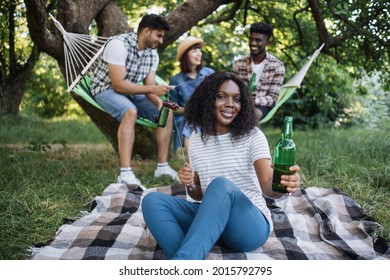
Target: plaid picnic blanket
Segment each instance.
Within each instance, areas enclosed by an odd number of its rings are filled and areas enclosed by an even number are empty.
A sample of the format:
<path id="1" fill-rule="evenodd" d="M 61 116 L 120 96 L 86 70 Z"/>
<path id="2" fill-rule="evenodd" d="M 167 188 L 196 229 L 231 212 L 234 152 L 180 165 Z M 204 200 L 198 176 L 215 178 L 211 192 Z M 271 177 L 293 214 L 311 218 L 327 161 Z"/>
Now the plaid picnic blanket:
<path id="1" fill-rule="evenodd" d="M 234 252 L 217 243 L 209 253 L 206 259 L 232 259 L 236 260 L 257 259 L 297 259 L 301 260 L 310 259 L 390 259 L 390 250 L 388 244 L 383 238 L 373 237 L 374 233 L 382 226 L 367 215 L 355 201 L 344 193 L 336 189 L 327 189 L 311 187 L 306 189 L 302 189 L 290 197 L 267 201 L 272 213 L 274 229 L 268 241 L 259 249 L 249 252 Z M 104 191 L 101 196 L 96 197 L 96 207 L 90 212 L 79 218 L 73 223 L 61 226 L 50 244 L 41 248 L 34 248 L 32 256 L 33 260 L 60 259 L 123 259 L 167 259 L 147 228 L 143 218 L 140 203 L 145 194 L 151 192 L 163 192 L 187 199 L 186 191 L 182 185 L 171 186 L 148 189 L 120 184 L 110 184 Z"/>

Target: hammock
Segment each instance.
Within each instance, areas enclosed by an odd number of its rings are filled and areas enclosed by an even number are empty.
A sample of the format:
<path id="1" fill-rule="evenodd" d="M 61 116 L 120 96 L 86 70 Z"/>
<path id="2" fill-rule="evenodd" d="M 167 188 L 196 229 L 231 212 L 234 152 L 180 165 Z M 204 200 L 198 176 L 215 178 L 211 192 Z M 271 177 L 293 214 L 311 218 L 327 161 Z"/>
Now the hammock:
<path id="1" fill-rule="evenodd" d="M 324 45 L 323 43 L 313 54 L 309 60 L 299 71 L 299 72 L 294 75 L 287 83 L 283 85 L 279 93 L 278 99 L 276 104 L 266 116 L 259 121 L 259 125 L 265 123 L 271 119 L 276 112 L 292 95 L 296 90 L 298 88 L 301 86 L 301 83 L 312 63 L 314 60 L 319 54 Z"/>
<path id="2" fill-rule="evenodd" d="M 105 37 L 67 32 L 63 27 L 60 22 L 55 19 L 51 14 L 49 14 L 55 25 L 61 33 L 63 37 L 64 52 L 65 60 L 65 69 L 66 75 L 67 91 L 75 94 L 82 98 L 90 104 L 99 109 L 106 112 L 104 108 L 97 103 L 92 96 L 89 87 L 91 80 L 89 74 L 96 66 L 97 59 L 104 49 L 105 44 L 112 37 Z M 157 124 L 147 119 L 138 116 L 136 122 L 137 124 L 153 128 L 157 127 Z M 155 81 L 157 85 L 163 84 L 167 84 L 162 78 L 156 75 Z M 166 100 L 163 96 L 162 100 Z"/>

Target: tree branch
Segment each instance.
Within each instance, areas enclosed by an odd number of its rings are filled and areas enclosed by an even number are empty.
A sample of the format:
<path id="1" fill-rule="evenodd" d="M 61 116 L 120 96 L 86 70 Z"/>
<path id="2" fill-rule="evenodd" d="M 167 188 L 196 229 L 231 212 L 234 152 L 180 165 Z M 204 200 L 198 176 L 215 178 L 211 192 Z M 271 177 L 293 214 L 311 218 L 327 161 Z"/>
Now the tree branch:
<path id="1" fill-rule="evenodd" d="M 183 34 L 194 26 L 198 24 L 199 21 L 205 18 L 214 12 L 219 7 L 222 5 L 227 4 L 238 1 L 239 0 L 188 0 L 180 6 L 174 10 L 169 13 L 167 20 L 173 28 L 168 32 L 165 37 L 164 42 L 159 49 L 160 51 L 173 42 Z M 187 20 L 183 21 L 183 18 Z"/>
<path id="2" fill-rule="evenodd" d="M 327 30 L 324 19 L 323 14 L 320 3 L 316 0 L 308 0 L 309 5 L 311 9 L 311 12 L 313 16 L 315 23 L 317 31 L 318 37 L 319 35 L 320 42 L 328 43 L 329 39 L 328 31 Z"/>
<path id="3" fill-rule="evenodd" d="M 382 40 L 377 36 L 373 34 L 363 27 L 367 27 L 370 21 L 372 21 L 381 13 L 379 11 L 371 16 L 362 17 L 360 22 L 357 25 L 344 15 L 336 11 L 332 0 L 327 0 L 327 6 L 331 14 L 337 19 L 343 22 L 352 29 L 347 32 L 342 36 L 334 38 L 334 41 L 339 44 L 345 41 L 356 33 L 360 34 L 366 37 L 373 39 L 383 46 L 388 46 L 385 41 Z"/>
<path id="4" fill-rule="evenodd" d="M 118 7 L 116 3 L 111 0 L 98 14 L 95 19 L 98 27 L 99 32 L 98 36 L 104 36 L 106 37 L 122 33 L 127 33 L 133 31 L 127 23 L 127 19 L 125 15 L 122 10 Z"/>
<path id="5" fill-rule="evenodd" d="M 8 7 L 8 20 L 9 24 L 8 28 L 9 34 L 8 32 L 9 52 L 9 57 L 10 75 L 11 75 L 16 72 L 16 65 L 15 44 L 15 20 L 14 15 L 16 8 L 16 4 L 14 1 L 10 1 Z"/>
<path id="6" fill-rule="evenodd" d="M 59 35 L 49 31 L 47 27 L 46 20 L 47 15 L 46 12 L 46 0 L 24 0 L 26 7 L 26 13 L 27 17 L 30 36 L 35 44 L 43 51 L 47 53 L 58 60 L 63 57 L 62 46 L 61 41 Z"/>
<path id="7" fill-rule="evenodd" d="M 293 19 L 296 25 L 298 34 L 298 39 L 300 44 L 304 49 L 303 39 L 303 35 L 299 22 L 297 18 L 298 14 L 302 13 L 309 10 L 309 6 L 306 6 L 302 8 L 295 11 L 294 11 L 293 15 Z"/>
<path id="8" fill-rule="evenodd" d="M 232 8 L 227 8 L 229 7 L 224 8 L 219 14 L 219 15 L 215 17 L 211 17 L 205 20 L 202 24 L 202 25 L 211 24 L 216 24 L 234 19 L 235 16 L 237 11 L 239 10 L 243 2 L 241 1 L 243 0 L 239 0 L 235 2 Z"/>

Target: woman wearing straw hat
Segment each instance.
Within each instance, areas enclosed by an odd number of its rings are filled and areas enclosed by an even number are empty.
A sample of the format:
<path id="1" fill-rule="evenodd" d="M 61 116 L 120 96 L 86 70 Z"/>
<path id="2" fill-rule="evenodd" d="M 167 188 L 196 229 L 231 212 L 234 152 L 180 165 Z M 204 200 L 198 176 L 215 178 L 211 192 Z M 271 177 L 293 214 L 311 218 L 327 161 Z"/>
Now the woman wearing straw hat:
<path id="1" fill-rule="evenodd" d="M 179 44 L 176 57 L 180 64 L 181 72 L 172 77 L 169 84 L 175 86 L 175 90 L 170 92 L 170 99 L 175 102 L 180 106 L 178 110 L 175 111 L 175 119 L 176 125 L 174 125 L 175 130 L 174 137 L 174 151 L 177 152 L 177 150 L 182 144 L 186 150 L 187 149 L 189 136 L 190 138 L 191 129 L 184 125 L 184 120 L 183 113 L 187 102 L 197 86 L 203 81 L 205 77 L 215 72 L 213 69 L 207 67 L 203 67 L 202 60 L 202 53 L 201 49 L 205 42 L 201 38 L 197 38 L 192 36 L 188 36 Z"/>

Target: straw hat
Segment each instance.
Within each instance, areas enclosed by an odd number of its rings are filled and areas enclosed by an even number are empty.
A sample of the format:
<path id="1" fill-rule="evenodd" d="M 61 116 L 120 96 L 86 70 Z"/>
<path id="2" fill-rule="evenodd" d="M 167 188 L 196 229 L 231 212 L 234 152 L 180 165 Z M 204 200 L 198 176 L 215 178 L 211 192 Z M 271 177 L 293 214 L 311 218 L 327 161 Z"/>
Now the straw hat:
<path id="1" fill-rule="evenodd" d="M 177 50 L 177 54 L 176 58 L 179 62 L 183 54 L 187 49 L 196 44 L 200 44 L 202 46 L 204 45 L 204 41 L 202 39 L 191 36 L 189 36 L 183 40 L 179 45 Z"/>

